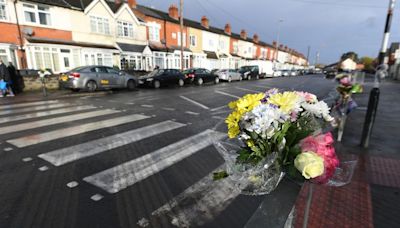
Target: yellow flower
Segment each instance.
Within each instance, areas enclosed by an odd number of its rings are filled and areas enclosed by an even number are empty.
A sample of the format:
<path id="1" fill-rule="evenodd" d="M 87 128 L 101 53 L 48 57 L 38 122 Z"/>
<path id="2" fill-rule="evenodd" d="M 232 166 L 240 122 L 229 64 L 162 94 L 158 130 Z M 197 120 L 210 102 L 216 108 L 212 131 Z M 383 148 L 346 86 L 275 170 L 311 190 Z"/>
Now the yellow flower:
<path id="1" fill-rule="evenodd" d="M 239 112 L 243 114 L 252 110 L 257 106 L 261 104 L 261 100 L 264 98 L 265 94 L 261 93 L 257 94 L 249 94 L 240 99 L 236 102 L 236 107 Z"/>
<path id="2" fill-rule="evenodd" d="M 238 125 L 237 127 L 232 127 L 228 129 L 228 137 L 230 138 L 234 138 L 240 133 L 240 129 Z"/>
<path id="3" fill-rule="evenodd" d="M 246 142 L 248 147 L 250 147 L 250 148 L 254 146 L 255 146 L 255 145 L 254 141 L 250 139 L 251 140 L 247 140 L 247 142 Z"/>
<path id="4" fill-rule="evenodd" d="M 323 174 L 324 170 L 324 163 L 323 158 L 320 157 L 320 156 L 313 152 L 306 152 L 299 154 L 296 158 L 294 162 L 295 167 L 299 170 L 306 179 L 314 178 L 319 176 Z"/>
<path id="5" fill-rule="evenodd" d="M 273 95 L 268 99 L 269 103 L 276 105 L 280 108 L 283 112 L 288 113 L 292 110 L 298 101 L 299 97 L 300 98 L 298 94 L 294 92 L 285 92 L 283 93 L 278 93 Z"/>
<path id="6" fill-rule="evenodd" d="M 233 101 L 228 104 L 229 108 L 235 110 L 237 106 L 237 101 Z"/>

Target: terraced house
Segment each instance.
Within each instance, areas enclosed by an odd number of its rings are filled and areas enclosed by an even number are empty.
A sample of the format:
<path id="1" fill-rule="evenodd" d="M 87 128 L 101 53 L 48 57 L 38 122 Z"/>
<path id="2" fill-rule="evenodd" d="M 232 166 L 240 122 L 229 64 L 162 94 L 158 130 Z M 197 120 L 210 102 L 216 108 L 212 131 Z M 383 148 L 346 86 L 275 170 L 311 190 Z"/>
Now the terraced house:
<path id="1" fill-rule="evenodd" d="M 280 46 L 278 56 L 275 52 L 276 46 L 267 44 L 259 39 L 258 34 L 249 39 L 244 29 L 239 34 L 233 33 L 229 23 L 222 29 L 211 26 L 208 18 L 204 15 L 199 22 L 184 18 L 183 41 L 181 38 L 179 20 L 179 10 L 175 5 L 171 5 L 166 13 L 162 11 L 137 4 L 135 0 L 116 0 L 112 1 L 98 0 L 0 0 L 0 29 L 2 33 L 0 37 L 0 57 L 6 62 L 13 62 L 18 68 L 31 69 L 47 68 L 52 69 L 55 73 L 67 71 L 75 67 L 94 64 L 113 66 L 123 69 L 142 71 L 150 71 L 157 66 L 161 68 L 181 68 L 181 57 L 180 46 L 184 47 L 183 68 L 200 67 L 211 69 L 218 68 L 237 68 L 243 65 L 253 64 L 257 61 L 271 62 L 277 60 L 281 68 L 307 64 L 303 55 L 286 47 Z"/>

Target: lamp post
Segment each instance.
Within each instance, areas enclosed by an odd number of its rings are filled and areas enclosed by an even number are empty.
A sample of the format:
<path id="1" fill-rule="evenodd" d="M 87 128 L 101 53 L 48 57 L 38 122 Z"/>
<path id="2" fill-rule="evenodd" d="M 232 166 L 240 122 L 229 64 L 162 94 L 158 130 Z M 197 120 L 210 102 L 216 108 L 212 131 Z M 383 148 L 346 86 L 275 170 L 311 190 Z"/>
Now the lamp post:
<path id="1" fill-rule="evenodd" d="M 184 69 L 184 55 L 183 57 L 184 51 L 184 46 L 183 48 L 184 43 L 187 43 L 182 39 L 184 39 L 183 30 L 183 0 L 180 0 L 180 38 L 181 42 L 180 44 L 181 60 L 181 71 L 185 70 Z"/>
<path id="2" fill-rule="evenodd" d="M 275 53 L 275 64 L 274 68 L 276 69 L 277 62 L 278 56 L 278 52 L 279 42 L 280 34 L 281 24 L 283 21 L 283 19 L 279 19 L 278 24 L 277 39 Z"/>

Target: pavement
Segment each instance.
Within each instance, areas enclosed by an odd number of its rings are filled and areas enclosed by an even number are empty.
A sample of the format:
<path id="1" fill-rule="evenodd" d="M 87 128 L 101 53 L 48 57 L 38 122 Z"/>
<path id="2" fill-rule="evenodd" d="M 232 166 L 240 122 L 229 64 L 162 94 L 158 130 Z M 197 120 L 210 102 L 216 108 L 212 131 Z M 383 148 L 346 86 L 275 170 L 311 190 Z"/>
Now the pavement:
<path id="1" fill-rule="evenodd" d="M 299 226 L 308 185 L 300 185 L 284 180 L 272 194 L 265 196 L 245 196 L 232 189 L 232 182 L 212 182 L 211 173 L 222 168 L 224 161 L 212 145 L 212 141 L 220 135 L 212 130 L 224 119 L 228 110 L 225 104 L 245 94 L 259 92 L 275 87 L 287 90 L 302 90 L 314 93 L 321 99 L 330 99 L 335 83 L 318 75 L 268 79 L 179 88 L 143 89 L 132 92 L 123 91 L 88 93 L 53 92 L 46 98 L 36 92 L 0 100 L 0 184 L 0 227 L 214 227 L 283 227 L 295 204 L 295 225 Z M 345 187 L 335 188 L 316 186 L 308 227 L 328 226 L 332 223 L 349 227 L 367 227 L 380 220 L 374 217 L 385 206 L 394 205 L 382 202 L 397 200 L 393 188 L 399 171 L 393 172 L 396 168 L 399 144 L 394 134 L 381 134 L 389 131 L 398 132 L 399 125 L 395 117 L 388 109 L 398 109 L 395 92 L 399 92 L 397 83 L 388 82 L 382 85 L 381 103 L 370 148 L 366 151 L 357 146 L 366 106 L 366 93 L 355 98 L 362 107 L 350 115 L 342 143 L 335 145 L 342 155 L 361 156 L 351 184 Z M 393 167 L 383 172 L 381 167 Z M 347 220 L 336 220 L 346 215 Z"/>

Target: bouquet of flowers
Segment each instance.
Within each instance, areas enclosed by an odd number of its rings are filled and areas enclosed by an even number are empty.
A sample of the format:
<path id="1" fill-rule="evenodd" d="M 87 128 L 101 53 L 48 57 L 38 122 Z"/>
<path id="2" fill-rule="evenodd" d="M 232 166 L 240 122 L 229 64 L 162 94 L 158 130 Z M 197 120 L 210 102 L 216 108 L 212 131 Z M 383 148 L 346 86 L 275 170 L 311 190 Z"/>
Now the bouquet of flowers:
<path id="1" fill-rule="evenodd" d="M 214 178 L 229 176 L 238 181 L 239 186 L 245 194 L 257 195 L 266 194 L 274 190 L 285 173 L 292 177 L 310 180 L 316 183 L 326 183 L 332 177 L 339 162 L 333 146 L 333 138 L 331 133 L 322 133 L 323 124 L 328 123 L 334 119 L 330 115 L 330 109 L 324 101 L 319 101 L 315 95 L 307 92 L 292 91 L 280 92 L 276 89 L 272 89 L 264 93 L 250 94 L 228 104 L 232 111 L 225 120 L 228 130 L 229 139 L 223 142 L 216 143 L 216 147 L 226 161 L 227 171 L 224 176 L 220 173 L 215 173 Z"/>

